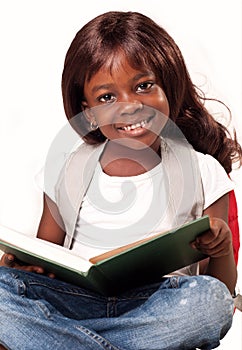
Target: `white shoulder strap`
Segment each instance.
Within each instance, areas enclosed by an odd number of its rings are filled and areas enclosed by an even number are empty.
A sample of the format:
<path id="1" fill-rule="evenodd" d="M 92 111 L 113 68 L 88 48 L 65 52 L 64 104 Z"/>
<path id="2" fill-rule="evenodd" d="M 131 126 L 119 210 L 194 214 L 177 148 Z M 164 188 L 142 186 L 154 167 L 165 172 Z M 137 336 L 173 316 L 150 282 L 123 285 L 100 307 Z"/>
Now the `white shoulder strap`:
<path id="1" fill-rule="evenodd" d="M 78 215 L 83 198 L 87 190 L 93 175 L 98 160 L 105 146 L 105 143 L 97 146 L 89 145 L 84 143 L 73 153 L 69 157 L 62 170 L 58 181 L 55 188 L 56 198 L 56 202 L 60 213 L 63 219 L 66 231 L 66 236 L 64 244 L 65 247 L 70 248 L 75 230 L 75 227 Z"/>
<path id="2" fill-rule="evenodd" d="M 203 187 L 197 155 L 195 151 L 185 138 L 177 140 L 167 138 L 162 140 L 162 162 L 166 173 L 167 185 L 169 189 L 169 200 L 171 209 L 170 216 L 172 227 L 175 227 L 202 216 L 204 205 L 204 198 Z"/>

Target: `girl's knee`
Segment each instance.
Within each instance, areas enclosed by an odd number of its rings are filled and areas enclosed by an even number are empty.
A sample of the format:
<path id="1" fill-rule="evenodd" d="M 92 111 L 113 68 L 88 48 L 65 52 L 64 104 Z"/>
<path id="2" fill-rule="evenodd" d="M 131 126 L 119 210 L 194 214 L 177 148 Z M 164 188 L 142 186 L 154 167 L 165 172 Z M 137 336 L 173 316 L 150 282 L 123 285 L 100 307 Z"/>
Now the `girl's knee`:
<path id="1" fill-rule="evenodd" d="M 191 279 L 189 286 L 190 286 L 191 290 L 194 288 L 197 296 L 204 308 L 207 306 L 208 310 L 214 310 L 215 314 L 221 313 L 222 314 L 226 313 L 227 314 L 233 314 L 233 300 L 230 292 L 224 283 L 213 277 L 205 275 L 197 276 Z"/>
<path id="2" fill-rule="evenodd" d="M 196 335 L 198 342 L 202 347 L 200 348 L 212 348 L 219 345 L 219 341 L 223 338 L 230 328 L 232 323 L 233 313 L 233 299 L 226 285 L 215 278 L 206 275 L 202 276 L 198 276 L 181 278 L 181 289 L 183 289 L 183 295 L 186 295 L 187 299 L 183 298 L 180 302 L 180 312 L 184 303 L 183 318 L 187 328 L 187 332 L 190 336 L 187 335 L 186 341 L 196 342 L 196 339 L 193 339 L 193 335 Z M 186 308 L 185 301 L 189 299 L 191 301 Z M 208 344 L 214 347 L 207 347 Z"/>
<path id="3" fill-rule="evenodd" d="M 230 310 L 234 309 L 232 307 L 233 302 L 231 294 L 226 285 L 222 282 L 215 278 L 210 276 L 205 275 L 203 276 L 198 276 L 199 280 L 199 288 L 201 291 L 206 296 L 207 294 L 207 300 L 211 304 L 216 304 L 217 302 L 229 307 L 229 311 Z"/>
<path id="4" fill-rule="evenodd" d="M 232 323 L 234 307 L 233 300 L 231 295 L 228 289 L 225 284 L 221 282 L 217 279 L 210 276 L 203 275 L 205 276 L 199 276 L 196 278 L 199 296 L 199 300 L 197 300 L 200 304 L 200 305 L 195 312 L 201 312 L 201 317 L 200 321 L 202 326 L 203 325 L 209 329 L 213 330 L 213 332 L 217 330 L 217 335 L 218 333 L 221 340 L 230 328 Z"/>

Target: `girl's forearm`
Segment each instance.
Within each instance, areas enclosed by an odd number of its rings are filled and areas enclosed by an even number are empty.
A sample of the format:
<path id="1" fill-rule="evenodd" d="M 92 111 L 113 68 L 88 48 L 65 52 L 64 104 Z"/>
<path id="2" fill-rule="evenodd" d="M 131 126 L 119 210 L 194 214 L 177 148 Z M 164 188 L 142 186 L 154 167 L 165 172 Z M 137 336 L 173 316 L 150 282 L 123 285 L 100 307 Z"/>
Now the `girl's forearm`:
<path id="1" fill-rule="evenodd" d="M 214 258 L 210 258 L 210 260 L 207 268 L 206 273 L 207 274 L 214 277 L 218 279 L 226 285 L 232 294 L 234 294 L 233 293 L 235 289 L 237 278 L 237 270 L 234 258 L 233 252 L 229 253 L 231 254 L 222 257 Z"/>

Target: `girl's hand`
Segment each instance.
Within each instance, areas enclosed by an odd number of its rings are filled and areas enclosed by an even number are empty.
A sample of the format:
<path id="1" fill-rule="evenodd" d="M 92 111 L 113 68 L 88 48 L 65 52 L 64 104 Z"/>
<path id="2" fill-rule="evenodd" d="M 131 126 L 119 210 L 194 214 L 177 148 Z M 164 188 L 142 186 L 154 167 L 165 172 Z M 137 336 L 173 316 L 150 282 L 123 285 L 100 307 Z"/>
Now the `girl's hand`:
<path id="1" fill-rule="evenodd" d="M 230 229 L 224 220 L 217 218 L 210 218 L 210 230 L 206 232 L 200 236 L 192 243 L 192 247 L 197 249 L 212 258 L 217 258 L 229 255 L 233 250 L 232 239 L 232 235 Z"/>
<path id="2" fill-rule="evenodd" d="M 14 255 L 10 254 L 3 254 L 0 261 L 0 266 L 10 267 L 25 271 L 32 272 L 40 274 L 45 274 L 45 270 L 41 267 L 40 266 L 26 265 L 18 260 Z M 55 277 L 54 274 L 50 273 L 46 274 L 53 279 Z"/>

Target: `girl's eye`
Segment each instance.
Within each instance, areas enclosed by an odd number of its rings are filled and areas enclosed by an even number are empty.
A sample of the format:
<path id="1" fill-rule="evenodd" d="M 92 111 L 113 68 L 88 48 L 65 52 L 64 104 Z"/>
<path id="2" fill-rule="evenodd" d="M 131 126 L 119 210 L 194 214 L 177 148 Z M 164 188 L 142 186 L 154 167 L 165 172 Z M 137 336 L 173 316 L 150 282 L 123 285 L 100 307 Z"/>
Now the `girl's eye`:
<path id="1" fill-rule="evenodd" d="M 115 96 L 111 94 L 106 94 L 104 95 L 103 95 L 98 98 L 99 102 L 107 103 L 111 103 L 115 101 Z"/>
<path id="2" fill-rule="evenodd" d="M 137 86 L 137 91 L 145 91 L 151 89 L 151 87 L 155 84 L 150 82 L 149 82 L 145 82 L 140 84 Z"/>

